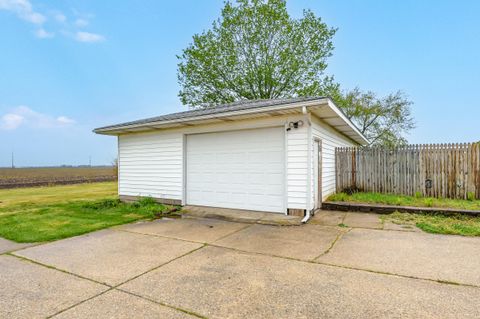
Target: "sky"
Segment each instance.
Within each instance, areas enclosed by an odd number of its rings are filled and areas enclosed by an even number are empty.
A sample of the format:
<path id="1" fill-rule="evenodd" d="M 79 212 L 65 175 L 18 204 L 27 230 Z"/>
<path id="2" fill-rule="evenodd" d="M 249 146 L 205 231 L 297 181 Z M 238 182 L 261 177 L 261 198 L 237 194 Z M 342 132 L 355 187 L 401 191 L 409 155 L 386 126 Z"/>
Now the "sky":
<path id="1" fill-rule="evenodd" d="M 190 43 L 193 35 L 209 28 L 213 20 L 219 17 L 224 0 L 131 1 L 58 0 L 0 0 L 0 166 L 10 166 L 13 151 L 16 166 L 87 165 L 90 157 L 93 165 L 110 164 L 116 157 L 116 138 L 92 134 L 92 128 L 115 123 L 186 110 L 178 99 L 177 56 Z M 480 23 L 480 1 L 414 0 L 394 1 L 372 0 L 287 0 L 288 11 L 294 17 L 301 17 L 303 9 L 310 9 L 331 27 L 339 28 L 334 38 L 335 49 L 325 73 L 332 75 L 346 89 L 359 88 L 376 92 L 381 96 L 401 89 L 414 102 L 412 109 L 417 127 L 407 136 L 410 143 L 468 142 L 480 140 Z"/>

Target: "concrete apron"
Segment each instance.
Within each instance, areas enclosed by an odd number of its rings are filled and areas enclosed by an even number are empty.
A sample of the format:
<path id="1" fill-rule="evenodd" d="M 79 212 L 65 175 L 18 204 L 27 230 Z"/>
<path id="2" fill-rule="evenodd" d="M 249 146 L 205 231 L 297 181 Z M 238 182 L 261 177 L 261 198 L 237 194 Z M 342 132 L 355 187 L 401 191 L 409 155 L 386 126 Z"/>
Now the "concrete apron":
<path id="1" fill-rule="evenodd" d="M 285 215 L 284 214 L 255 211 L 233 209 L 209 207 L 193 206 L 184 206 L 182 212 L 185 217 L 210 218 L 234 222 L 269 225 L 284 226 L 296 226 L 301 225 L 302 217 Z"/>

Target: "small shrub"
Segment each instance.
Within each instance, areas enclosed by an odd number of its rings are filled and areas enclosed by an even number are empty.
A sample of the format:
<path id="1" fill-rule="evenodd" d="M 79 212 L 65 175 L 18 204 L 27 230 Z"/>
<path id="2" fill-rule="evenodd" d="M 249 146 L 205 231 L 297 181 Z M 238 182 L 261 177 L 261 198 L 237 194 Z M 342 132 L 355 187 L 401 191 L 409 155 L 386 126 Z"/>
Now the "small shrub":
<path id="1" fill-rule="evenodd" d="M 359 188 L 355 187 L 348 187 L 344 189 L 343 189 L 342 193 L 346 193 L 348 195 L 352 195 L 356 193 L 361 192 L 361 190 Z"/>
<path id="2" fill-rule="evenodd" d="M 132 206 L 137 208 L 144 207 L 155 206 L 160 205 L 151 197 L 144 197 L 133 203 L 132 202 Z"/>
<path id="3" fill-rule="evenodd" d="M 468 192 L 467 195 L 467 200 L 472 201 L 476 200 L 475 199 L 475 193 L 473 192 Z"/>
<path id="4" fill-rule="evenodd" d="M 338 197 L 340 201 L 345 201 L 347 200 L 349 195 L 345 193 L 341 192 L 343 193 L 340 193 Z"/>
<path id="5" fill-rule="evenodd" d="M 102 200 L 93 202 L 88 202 L 83 204 L 82 207 L 95 210 L 100 210 L 105 209 L 114 208 L 118 207 L 121 203 L 120 199 L 106 199 Z"/>
<path id="6" fill-rule="evenodd" d="M 415 193 L 415 198 L 419 199 L 423 197 L 422 193 L 418 191 L 416 192 Z"/>
<path id="7" fill-rule="evenodd" d="M 428 207 L 433 207 L 433 199 L 431 198 L 425 198 L 424 201 L 425 206 Z"/>

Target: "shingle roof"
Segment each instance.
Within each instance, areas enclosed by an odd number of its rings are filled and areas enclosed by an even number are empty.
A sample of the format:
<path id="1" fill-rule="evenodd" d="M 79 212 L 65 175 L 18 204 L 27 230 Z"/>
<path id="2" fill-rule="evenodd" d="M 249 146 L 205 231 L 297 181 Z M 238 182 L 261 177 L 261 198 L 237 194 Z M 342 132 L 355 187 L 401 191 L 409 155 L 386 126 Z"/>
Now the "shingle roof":
<path id="1" fill-rule="evenodd" d="M 168 114 L 160 116 L 137 120 L 103 127 L 97 128 L 93 131 L 101 130 L 112 129 L 130 125 L 145 124 L 153 122 L 157 122 L 174 120 L 199 116 L 217 114 L 234 111 L 244 110 L 279 105 L 284 105 L 292 103 L 302 102 L 315 100 L 325 98 L 323 97 L 297 97 L 299 98 L 277 99 L 247 100 L 240 101 L 232 103 L 219 105 L 218 106 L 198 109 L 175 113 Z"/>

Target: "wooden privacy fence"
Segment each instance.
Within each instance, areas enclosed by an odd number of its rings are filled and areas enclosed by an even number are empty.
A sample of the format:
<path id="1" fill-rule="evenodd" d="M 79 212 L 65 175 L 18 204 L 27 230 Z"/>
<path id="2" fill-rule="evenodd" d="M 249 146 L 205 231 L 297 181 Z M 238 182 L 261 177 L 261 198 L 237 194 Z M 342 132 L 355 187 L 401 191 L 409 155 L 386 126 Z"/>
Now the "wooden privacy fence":
<path id="1" fill-rule="evenodd" d="M 390 149 L 378 147 L 342 148 L 336 148 L 336 186 L 338 193 L 347 189 L 356 189 L 373 192 L 401 194 L 413 196 L 419 194 L 423 196 L 465 199 L 480 198 L 480 143 L 462 143 L 460 144 L 443 144 L 411 145 Z"/>

